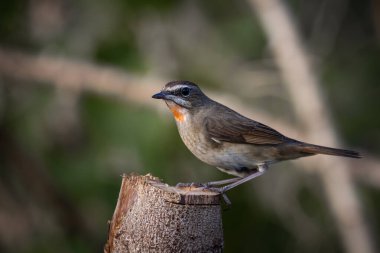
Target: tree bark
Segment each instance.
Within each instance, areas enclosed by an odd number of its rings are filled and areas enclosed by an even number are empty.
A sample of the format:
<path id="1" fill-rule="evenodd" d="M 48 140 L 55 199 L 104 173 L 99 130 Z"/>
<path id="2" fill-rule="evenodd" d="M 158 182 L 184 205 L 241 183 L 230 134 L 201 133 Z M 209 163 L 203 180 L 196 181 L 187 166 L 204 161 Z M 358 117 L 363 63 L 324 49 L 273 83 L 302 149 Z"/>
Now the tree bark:
<path id="1" fill-rule="evenodd" d="M 190 187 L 182 188 L 172 187 L 162 183 L 159 179 L 150 175 L 143 176 L 131 175 L 123 176 L 122 183 L 117 204 L 109 228 L 108 240 L 104 248 L 104 253 L 119 252 L 223 252 L 223 238 L 220 194 L 211 191 Z"/>

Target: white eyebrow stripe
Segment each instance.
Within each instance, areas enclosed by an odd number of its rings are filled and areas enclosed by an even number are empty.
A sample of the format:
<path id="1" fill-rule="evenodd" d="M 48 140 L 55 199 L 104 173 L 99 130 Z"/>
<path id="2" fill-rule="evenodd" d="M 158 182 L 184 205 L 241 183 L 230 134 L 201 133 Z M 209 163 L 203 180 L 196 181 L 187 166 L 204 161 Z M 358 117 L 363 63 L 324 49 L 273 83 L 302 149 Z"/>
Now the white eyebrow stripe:
<path id="1" fill-rule="evenodd" d="M 172 86 L 166 89 L 166 91 L 170 91 L 179 90 L 177 89 L 188 87 L 189 89 L 189 86 L 188 85 L 180 84 L 176 84 L 178 85 Z"/>

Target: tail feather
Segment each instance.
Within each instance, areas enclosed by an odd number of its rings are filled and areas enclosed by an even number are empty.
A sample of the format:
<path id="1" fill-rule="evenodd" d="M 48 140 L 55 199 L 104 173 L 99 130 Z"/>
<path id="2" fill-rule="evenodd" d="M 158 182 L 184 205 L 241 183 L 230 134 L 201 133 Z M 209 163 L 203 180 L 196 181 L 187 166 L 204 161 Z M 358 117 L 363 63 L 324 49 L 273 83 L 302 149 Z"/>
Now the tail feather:
<path id="1" fill-rule="evenodd" d="M 340 156 L 354 158 L 362 158 L 361 154 L 358 152 L 350 150 L 340 149 L 327 147 L 315 145 L 311 144 L 303 143 L 301 150 L 302 152 L 310 154 L 323 154 L 327 155 Z"/>

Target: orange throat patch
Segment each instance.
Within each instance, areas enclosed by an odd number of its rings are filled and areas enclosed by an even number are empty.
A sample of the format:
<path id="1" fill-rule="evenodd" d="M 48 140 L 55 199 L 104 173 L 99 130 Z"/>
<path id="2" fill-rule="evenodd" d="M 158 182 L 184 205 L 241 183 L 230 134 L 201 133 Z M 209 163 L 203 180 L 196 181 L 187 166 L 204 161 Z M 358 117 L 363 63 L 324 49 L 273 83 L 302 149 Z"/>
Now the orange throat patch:
<path id="1" fill-rule="evenodd" d="M 186 116 L 183 112 L 183 108 L 182 108 L 179 106 L 175 104 L 174 105 L 170 105 L 169 107 L 172 112 L 174 117 L 176 121 L 181 122 L 183 122 L 185 120 Z"/>

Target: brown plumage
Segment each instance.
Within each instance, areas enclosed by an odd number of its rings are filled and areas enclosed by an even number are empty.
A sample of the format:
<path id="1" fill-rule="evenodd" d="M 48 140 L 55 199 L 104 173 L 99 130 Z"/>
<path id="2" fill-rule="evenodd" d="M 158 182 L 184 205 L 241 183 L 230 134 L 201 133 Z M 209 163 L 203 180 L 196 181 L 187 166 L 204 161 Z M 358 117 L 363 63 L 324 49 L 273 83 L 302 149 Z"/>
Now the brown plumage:
<path id="1" fill-rule="evenodd" d="M 207 164 L 214 166 L 223 171 L 241 178 L 221 181 L 230 184 L 218 189 L 223 192 L 264 173 L 270 163 L 318 154 L 341 156 L 356 158 L 361 158 L 360 154 L 354 151 L 327 147 L 310 144 L 289 138 L 268 126 L 243 116 L 231 109 L 207 97 L 196 84 L 186 81 L 174 81 L 167 84 L 160 93 L 155 94 L 152 98 L 164 99 L 166 103 L 174 115 L 180 135 L 185 144 L 194 155 Z M 220 182 L 212 182 L 213 185 Z"/>
<path id="2" fill-rule="evenodd" d="M 359 153 L 355 151 L 332 148 L 310 144 L 292 139 L 287 137 L 270 127 L 258 122 L 245 117 L 225 106 L 219 104 L 219 106 L 214 109 L 215 113 L 205 118 L 205 123 L 209 136 L 224 142 L 259 145 L 271 145 L 290 144 L 298 147 L 299 152 L 303 152 L 307 155 L 323 154 L 328 155 L 342 156 L 354 158 L 359 158 L 361 157 Z M 219 118 L 214 116 L 221 113 L 224 114 L 223 120 L 217 119 Z"/>

